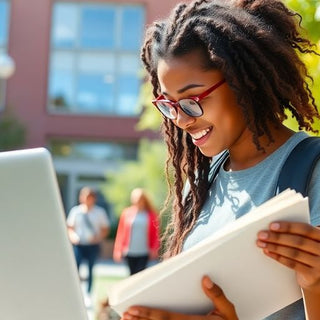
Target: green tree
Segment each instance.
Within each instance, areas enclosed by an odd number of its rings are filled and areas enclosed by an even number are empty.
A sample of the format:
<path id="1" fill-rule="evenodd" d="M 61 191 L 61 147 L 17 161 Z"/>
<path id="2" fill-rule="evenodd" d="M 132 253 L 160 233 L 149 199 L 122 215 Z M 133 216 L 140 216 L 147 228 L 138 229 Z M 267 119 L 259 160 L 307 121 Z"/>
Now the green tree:
<path id="1" fill-rule="evenodd" d="M 158 210 L 162 209 L 167 193 L 167 185 L 165 177 L 164 168 L 166 153 L 166 149 L 162 141 L 155 141 L 141 140 L 139 147 L 137 161 L 132 161 L 124 162 L 120 170 L 107 176 L 107 183 L 104 188 L 104 191 L 107 197 L 113 204 L 114 210 L 117 216 L 119 216 L 124 207 L 128 206 L 130 203 L 130 194 L 132 190 L 137 187 L 141 187 L 146 190 Z"/>
<path id="2" fill-rule="evenodd" d="M 310 40 L 318 46 L 314 48 L 319 54 L 320 52 L 320 0 L 286 0 L 285 3 L 293 10 L 299 13 L 302 17 L 302 26 L 305 30 L 304 35 L 308 37 Z M 320 89 L 319 91 L 320 83 L 320 57 L 314 54 L 310 54 L 306 55 L 303 55 L 303 59 L 307 66 L 310 74 L 315 82 L 310 81 L 310 85 L 317 104 L 320 112 Z M 294 130 L 298 129 L 297 123 L 289 115 L 289 119 L 284 123 Z M 320 121 L 316 119 L 314 127 L 320 131 Z"/>
<path id="3" fill-rule="evenodd" d="M 142 111 L 137 127 L 138 130 L 143 130 L 150 129 L 148 130 L 158 131 L 161 124 L 162 118 L 161 114 L 157 109 L 152 103 L 152 99 L 154 99 L 152 92 L 152 87 L 150 81 L 144 81 L 141 87 L 138 105 Z M 145 72 L 143 78 L 145 78 Z"/>
<path id="4" fill-rule="evenodd" d="M 22 148 L 25 143 L 25 139 L 26 131 L 25 127 L 17 118 L 12 112 L 7 111 L 1 115 L 0 122 L 0 151 L 7 151 Z"/>
<path id="5" fill-rule="evenodd" d="M 318 43 L 320 37 L 319 33 L 320 27 L 320 0 L 285 0 L 285 2 L 288 6 L 288 7 L 297 12 L 302 16 L 302 26 L 305 30 L 306 33 L 311 40 Z"/>

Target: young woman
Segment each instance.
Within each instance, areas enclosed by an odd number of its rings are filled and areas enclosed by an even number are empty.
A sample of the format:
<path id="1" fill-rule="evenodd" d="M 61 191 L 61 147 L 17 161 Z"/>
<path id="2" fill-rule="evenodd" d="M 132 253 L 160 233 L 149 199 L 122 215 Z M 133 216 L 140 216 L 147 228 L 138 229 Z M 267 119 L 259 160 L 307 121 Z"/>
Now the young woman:
<path id="1" fill-rule="evenodd" d="M 119 225 L 117 231 L 114 248 L 113 257 L 116 262 L 121 262 L 124 258 L 130 270 L 130 275 L 134 274 L 143 270 L 146 268 L 149 260 L 154 260 L 158 258 L 158 254 L 160 241 L 159 236 L 159 220 L 158 215 L 145 191 L 139 187 L 132 190 L 130 199 L 132 205 L 124 209 L 120 217 Z"/>
<path id="2" fill-rule="evenodd" d="M 315 53 L 311 43 L 300 34 L 300 16 L 290 11 L 280 0 L 199 0 L 191 3 L 178 5 L 167 20 L 156 22 L 149 28 L 142 52 L 142 59 L 151 79 L 155 97 L 154 104 L 163 115 L 163 133 L 169 149 L 168 165 L 173 167 L 176 181 L 173 185 L 174 205 L 172 221 L 168 228 L 166 257 L 173 256 L 195 244 L 264 202 L 273 196 L 281 167 L 290 151 L 302 140 L 309 136 L 304 132 L 294 132 L 283 125 L 289 111 L 297 121 L 300 129 L 312 131 L 313 119 L 319 116 L 309 85 L 309 77 L 306 67 L 299 57 L 305 53 Z M 320 164 L 317 164 L 312 177 L 308 194 L 310 203 L 311 225 L 300 223 L 277 221 L 271 224 L 268 230 L 261 230 L 257 236 L 257 250 L 261 249 L 266 256 L 295 271 L 297 281 L 305 298 L 271 315 L 267 319 L 313 320 L 320 319 L 320 231 L 317 227 L 320 223 Z M 218 320 L 231 320 L 238 319 L 235 306 L 227 298 L 220 287 L 204 275 L 202 283 L 203 290 L 215 306 L 209 315 L 187 315 L 138 306 L 129 307 L 122 319 L 139 320 L 198 320 L 203 319 Z M 210 168 L 224 149 L 230 153 L 211 184 Z"/>

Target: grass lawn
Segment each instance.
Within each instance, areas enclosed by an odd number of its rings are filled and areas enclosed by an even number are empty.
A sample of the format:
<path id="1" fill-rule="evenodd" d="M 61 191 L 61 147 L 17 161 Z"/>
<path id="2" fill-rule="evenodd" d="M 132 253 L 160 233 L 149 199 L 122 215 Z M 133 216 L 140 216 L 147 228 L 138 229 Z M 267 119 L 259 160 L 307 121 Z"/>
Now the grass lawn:
<path id="1" fill-rule="evenodd" d="M 94 280 L 93 289 L 93 296 L 94 302 L 93 300 L 94 313 L 96 314 L 99 309 L 100 303 L 106 301 L 106 300 L 108 296 L 108 291 L 113 284 L 125 278 L 118 276 L 95 276 Z"/>
<path id="2" fill-rule="evenodd" d="M 94 279 L 94 287 L 93 287 L 95 299 L 98 301 L 105 300 L 107 297 L 108 293 L 108 289 L 115 283 L 123 279 L 123 277 L 115 276 L 96 276 Z"/>

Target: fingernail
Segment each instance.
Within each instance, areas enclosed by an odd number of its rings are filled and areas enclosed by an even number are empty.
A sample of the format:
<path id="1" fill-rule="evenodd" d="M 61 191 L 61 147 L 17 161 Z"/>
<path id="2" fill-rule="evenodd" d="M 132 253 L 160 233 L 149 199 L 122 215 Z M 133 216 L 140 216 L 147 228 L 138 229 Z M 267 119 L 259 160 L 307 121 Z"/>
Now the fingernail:
<path id="1" fill-rule="evenodd" d="M 130 309 L 129 313 L 130 311 L 130 315 L 131 314 L 135 316 L 138 316 L 139 314 L 140 313 L 138 309 Z"/>
<path id="2" fill-rule="evenodd" d="M 264 240 L 268 238 L 269 234 L 266 232 L 261 232 L 258 234 L 258 238 Z"/>
<path id="3" fill-rule="evenodd" d="M 204 284 L 207 289 L 212 289 L 214 285 L 210 278 L 209 277 L 205 277 L 204 280 Z"/>
<path id="4" fill-rule="evenodd" d="M 274 222 L 276 223 L 272 223 L 270 226 L 270 229 L 273 230 L 279 230 L 280 228 L 280 223 Z"/>
<path id="5" fill-rule="evenodd" d="M 266 243 L 261 241 L 257 241 L 257 245 L 261 248 L 264 248 L 268 245 Z"/>

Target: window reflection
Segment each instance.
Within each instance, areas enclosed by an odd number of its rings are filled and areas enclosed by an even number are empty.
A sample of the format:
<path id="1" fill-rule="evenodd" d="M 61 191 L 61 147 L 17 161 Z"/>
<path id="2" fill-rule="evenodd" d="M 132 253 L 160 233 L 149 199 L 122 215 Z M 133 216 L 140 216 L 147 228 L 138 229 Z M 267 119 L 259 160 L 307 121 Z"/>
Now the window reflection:
<path id="1" fill-rule="evenodd" d="M 122 13 L 121 44 L 122 49 L 132 50 L 137 49 L 138 51 L 141 46 L 141 39 L 142 41 L 141 35 L 143 32 L 144 18 L 143 11 L 139 8 L 134 7 L 124 8 Z M 130 32 L 127 31 L 130 30 Z"/>
<path id="2" fill-rule="evenodd" d="M 52 153 L 56 157 L 71 158 L 91 160 L 94 161 L 117 160 L 136 160 L 137 156 L 137 144 L 128 143 L 98 142 L 77 142 L 61 140 L 52 140 L 49 147 Z"/>
<path id="3" fill-rule="evenodd" d="M 7 51 L 8 34 L 9 18 L 9 2 L 6 0 L 0 0 L 0 55 L 6 53 Z M 0 109 L 1 111 L 4 107 L 5 101 L 5 80 L 0 78 Z"/>
<path id="4" fill-rule="evenodd" d="M 56 109 L 61 110 L 70 110 L 73 104 L 73 98 L 75 90 L 73 78 L 74 72 L 74 57 L 72 54 L 65 52 L 57 52 L 52 55 L 51 60 L 51 77 L 50 81 L 49 94 L 50 104 L 55 106 Z"/>
<path id="5" fill-rule="evenodd" d="M 116 21 L 115 17 L 116 13 L 116 8 L 114 7 L 108 6 L 108 8 L 104 8 L 104 6 L 85 6 L 81 11 L 81 35 L 80 46 L 84 48 L 100 48 L 111 49 L 115 47 L 115 33 Z"/>
<path id="6" fill-rule="evenodd" d="M 49 109 L 53 112 L 84 113 L 112 114 L 128 116 L 137 114 L 137 106 L 140 84 L 139 74 L 141 67 L 139 55 L 143 32 L 144 20 L 144 10 L 142 6 L 134 5 L 88 4 L 59 2 L 54 4 L 53 15 L 52 42 L 49 82 Z"/>
<path id="7" fill-rule="evenodd" d="M 78 6 L 75 4 L 70 4 L 67 3 L 63 4 L 56 4 L 53 13 L 53 19 L 54 27 L 52 33 L 52 43 L 54 47 L 70 48 L 74 47 L 76 44 L 77 31 L 78 13 Z"/>

